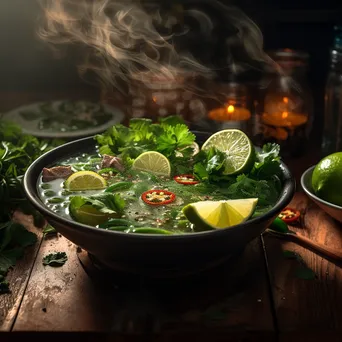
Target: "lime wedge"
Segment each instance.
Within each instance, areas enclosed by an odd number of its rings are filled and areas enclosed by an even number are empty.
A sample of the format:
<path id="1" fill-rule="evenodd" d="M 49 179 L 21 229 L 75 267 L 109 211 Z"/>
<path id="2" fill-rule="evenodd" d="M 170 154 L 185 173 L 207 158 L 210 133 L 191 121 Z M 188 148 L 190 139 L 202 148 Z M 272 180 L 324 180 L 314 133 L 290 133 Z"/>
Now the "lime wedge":
<path id="1" fill-rule="evenodd" d="M 258 199 L 256 198 L 251 198 L 247 199 L 226 200 L 220 201 L 204 201 L 188 204 L 182 210 L 188 220 L 195 225 L 195 230 L 200 231 L 227 228 L 244 222 L 251 217 L 255 209 Z"/>
<path id="2" fill-rule="evenodd" d="M 171 173 L 171 168 L 169 160 L 162 154 L 158 152 L 153 151 L 149 151 L 143 153 L 136 158 L 132 165 L 132 169 L 142 171 L 150 172 L 156 175 L 170 177 Z"/>
<path id="3" fill-rule="evenodd" d="M 117 217 L 117 214 L 111 214 L 103 213 L 98 210 L 90 205 L 85 204 L 82 207 L 75 209 L 69 206 L 70 214 L 73 219 L 78 222 L 92 226 L 95 226 L 103 223 L 107 221 L 111 218 L 113 218 Z"/>
<path id="4" fill-rule="evenodd" d="M 80 171 L 74 173 L 68 177 L 64 184 L 65 188 L 71 191 L 96 190 L 106 188 L 106 180 L 101 176 L 95 172 L 91 171 Z"/>
<path id="5" fill-rule="evenodd" d="M 252 168 L 254 164 L 255 153 L 253 145 L 247 135 L 243 132 L 237 129 L 226 129 L 218 132 L 212 135 L 202 146 L 202 150 L 206 151 L 213 147 L 225 153 L 227 157 L 225 163 L 225 169 L 223 174 L 228 175 L 234 175 L 246 172 Z"/>

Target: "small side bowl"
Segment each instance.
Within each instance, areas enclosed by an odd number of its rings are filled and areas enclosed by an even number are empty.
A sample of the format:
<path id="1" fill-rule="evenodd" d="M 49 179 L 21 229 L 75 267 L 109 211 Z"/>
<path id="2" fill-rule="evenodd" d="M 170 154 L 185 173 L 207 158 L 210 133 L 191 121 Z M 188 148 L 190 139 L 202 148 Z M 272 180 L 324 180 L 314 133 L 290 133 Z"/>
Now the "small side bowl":
<path id="1" fill-rule="evenodd" d="M 314 165 L 308 169 L 302 174 L 301 179 L 301 185 L 303 189 L 310 199 L 311 199 L 323 210 L 329 215 L 338 221 L 342 223 L 342 207 L 328 202 L 322 199 L 315 195 L 314 191 L 311 184 L 312 174 L 314 169 L 316 165 Z"/>

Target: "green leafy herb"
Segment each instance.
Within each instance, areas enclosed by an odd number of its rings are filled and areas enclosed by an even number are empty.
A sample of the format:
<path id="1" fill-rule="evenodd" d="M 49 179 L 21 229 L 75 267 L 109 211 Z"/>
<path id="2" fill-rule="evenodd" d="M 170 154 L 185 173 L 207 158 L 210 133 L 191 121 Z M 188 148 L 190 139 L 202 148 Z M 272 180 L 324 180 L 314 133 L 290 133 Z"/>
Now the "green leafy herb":
<path id="1" fill-rule="evenodd" d="M 251 173 L 252 178 L 261 179 L 268 179 L 274 176 L 281 176 L 282 173 L 280 165 L 280 155 L 279 157 L 280 149 L 280 145 L 273 143 L 268 143 L 263 146 L 261 151 L 256 154 L 256 161 L 253 169 Z"/>
<path id="2" fill-rule="evenodd" d="M 157 139 L 157 147 L 158 151 L 162 153 L 168 157 L 173 156 L 176 151 L 180 149 L 191 145 L 195 140 L 195 135 L 190 132 L 187 125 L 183 124 L 178 124 L 175 126 L 163 126 L 164 129 L 163 134 L 159 135 Z"/>
<path id="3" fill-rule="evenodd" d="M 57 232 L 55 228 L 48 224 L 43 230 L 43 237 L 48 236 L 46 235 L 56 234 Z"/>
<path id="4" fill-rule="evenodd" d="M 119 155 L 126 166 L 130 167 L 133 161 L 142 153 L 148 151 L 158 151 L 171 159 L 173 165 L 181 170 L 189 170 L 184 167 L 189 164 L 189 158 L 194 152 L 192 144 L 195 140 L 195 136 L 190 132 L 188 127 L 179 116 L 171 116 L 160 120 L 160 123 L 154 123 L 149 119 L 131 119 L 128 127 L 119 124 L 108 129 L 105 133 L 96 135 L 95 139 L 99 146 L 99 150 L 100 154 Z"/>
<path id="5" fill-rule="evenodd" d="M 11 216 L 14 210 L 19 209 L 24 213 L 33 216 L 34 224 L 38 227 L 45 225 L 45 220 L 28 202 L 25 197 L 22 185 L 22 178 L 29 165 L 43 153 L 64 142 L 60 140 L 42 140 L 30 135 L 23 134 L 20 128 L 15 124 L 0 119 L 0 273 L 4 279 L 9 270 L 23 254 L 24 248 L 35 243 L 37 239 L 36 235 L 27 231 L 25 227 L 17 223 L 14 223 Z M 8 292 L 8 284 L 3 278 L 0 282 L 0 293 Z"/>
<path id="6" fill-rule="evenodd" d="M 72 196 L 69 207 L 71 212 L 81 207 L 86 204 L 89 204 L 103 213 L 111 214 L 116 213 L 122 213 L 125 206 L 125 202 L 119 194 L 108 193 L 104 192 L 105 193 L 100 193 L 95 195 L 89 196 Z"/>
<path id="7" fill-rule="evenodd" d="M 42 262 L 44 266 L 48 266 L 47 265 L 54 267 L 59 267 L 64 265 L 68 259 L 68 258 L 65 252 L 58 252 L 54 253 L 51 253 L 43 257 L 43 258 Z"/>

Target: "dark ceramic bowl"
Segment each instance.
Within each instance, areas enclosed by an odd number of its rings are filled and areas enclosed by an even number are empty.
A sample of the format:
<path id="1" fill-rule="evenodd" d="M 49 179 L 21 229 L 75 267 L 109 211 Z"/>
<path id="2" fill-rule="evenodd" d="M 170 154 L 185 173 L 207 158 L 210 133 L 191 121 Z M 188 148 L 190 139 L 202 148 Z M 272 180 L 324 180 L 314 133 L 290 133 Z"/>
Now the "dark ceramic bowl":
<path id="1" fill-rule="evenodd" d="M 24 177 L 24 185 L 25 191 L 30 201 L 38 211 L 42 213 L 53 227 L 64 236 L 94 256 L 104 264 L 113 268 L 122 267 L 126 269 L 144 273 L 154 272 L 156 270 L 166 273 L 183 268 L 194 271 L 204 266 L 226 258 L 243 249 L 250 241 L 259 236 L 280 212 L 291 200 L 295 191 L 295 182 L 288 168 L 283 164 L 281 165 L 283 173 L 283 188 L 279 199 L 273 209 L 263 215 L 236 226 L 219 230 L 168 236 L 156 235 L 130 234 L 94 228 L 60 216 L 46 207 L 40 199 L 37 189 L 37 183 L 43 167 L 49 167 L 54 165 L 60 160 L 72 155 L 95 150 L 95 142 L 92 136 L 65 144 L 46 153 L 36 160 L 28 169 Z M 209 137 L 207 133 L 195 132 L 198 143 L 204 142 Z"/>

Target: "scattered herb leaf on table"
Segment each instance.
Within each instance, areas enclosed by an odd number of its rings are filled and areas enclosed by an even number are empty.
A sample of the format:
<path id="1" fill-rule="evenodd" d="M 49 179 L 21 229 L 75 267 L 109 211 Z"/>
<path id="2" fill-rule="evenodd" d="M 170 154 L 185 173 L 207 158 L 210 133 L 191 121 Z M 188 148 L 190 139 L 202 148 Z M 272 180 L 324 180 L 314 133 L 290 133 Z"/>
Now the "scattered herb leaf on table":
<path id="1" fill-rule="evenodd" d="M 12 220 L 12 214 L 16 209 L 20 209 L 23 213 L 33 215 L 35 225 L 41 226 L 45 221 L 39 213 L 33 209 L 25 197 L 22 185 L 22 178 L 29 165 L 42 154 L 63 142 L 59 140 L 41 140 L 29 135 L 23 134 L 20 128 L 16 125 L 10 122 L 5 121 L 0 119 L 0 294 L 5 293 L 10 291 L 9 285 L 5 278 L 10 268 L 14 266 L 17 260 L 23 255 L 25 247 L 32 245 L 38 240 L 34 233 L 27 231 L 25 227 L 13 221 Z"/>

